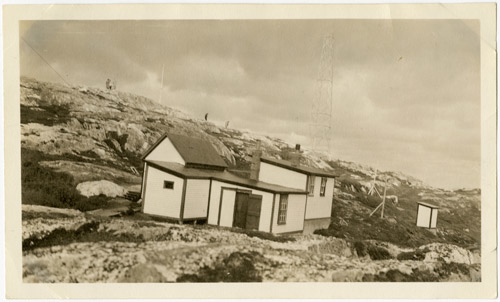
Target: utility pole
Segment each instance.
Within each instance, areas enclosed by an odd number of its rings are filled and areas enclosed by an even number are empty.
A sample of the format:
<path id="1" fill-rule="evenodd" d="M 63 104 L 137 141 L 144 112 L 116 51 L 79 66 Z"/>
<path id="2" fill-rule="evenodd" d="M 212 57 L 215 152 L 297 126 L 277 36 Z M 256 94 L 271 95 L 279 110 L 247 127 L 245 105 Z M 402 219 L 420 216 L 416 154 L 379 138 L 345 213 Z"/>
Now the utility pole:
<path id="1" fill-rule="evenodd" d="M 163 84 L 164 74 L 164 64 L 163 62 L 162 69 L 161 81 L 161 85 L 160 94 L 159 103 L 161 103 L 162 99 Z"/>

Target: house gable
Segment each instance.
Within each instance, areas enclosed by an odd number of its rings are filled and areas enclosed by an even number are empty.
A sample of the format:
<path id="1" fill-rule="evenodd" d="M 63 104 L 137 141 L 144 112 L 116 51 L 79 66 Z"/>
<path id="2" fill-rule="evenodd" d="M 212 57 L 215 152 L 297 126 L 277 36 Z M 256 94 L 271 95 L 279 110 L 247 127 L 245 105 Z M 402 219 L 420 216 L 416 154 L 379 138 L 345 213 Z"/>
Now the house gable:
<path id="1" fill-rule="evenodd" d="M 146 153 L 143 159 L 147 161 L 165 161 L 167 158 L 169 162 L 173 162 L 185 165 L 186 163 L 184 159 L 168 137 L 165 135 L 156 142 Z"/>

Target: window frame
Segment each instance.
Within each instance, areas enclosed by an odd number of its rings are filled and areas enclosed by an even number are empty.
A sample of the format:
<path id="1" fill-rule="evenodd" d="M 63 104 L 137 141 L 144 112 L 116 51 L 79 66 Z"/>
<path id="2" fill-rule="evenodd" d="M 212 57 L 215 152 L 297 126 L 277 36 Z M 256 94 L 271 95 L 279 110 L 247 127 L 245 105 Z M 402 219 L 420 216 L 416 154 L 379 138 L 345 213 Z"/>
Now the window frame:
<path id="1" fill-rule="evenodd" d="M 308 178 L 308 195 L 309 197 L 313 197 L 314 196 L 315 184 L 315 175 L 309 175 Z"/>
<path id="2" fill-rule="evenodd" d="M 174 186 L 175 182 L 173 181 L 164 180 L 163 185 L 163 189 L 167 189 L 172 190 L 174 189 Z"/>
<path id="3" fill-rule="evenodd" d="M 326 191 L 327 181 L 328 181 L 327 177 L 321 177 L 320 192 L 320 196 L 323 197 L 326 195 Z"/>
<path id="4" fill-rule="evenodd" d="M 288 206 L 288 194 L 280 194 L 280 196 L 278 212 L 277 224 L 280 225 L 286 225 Z"/>

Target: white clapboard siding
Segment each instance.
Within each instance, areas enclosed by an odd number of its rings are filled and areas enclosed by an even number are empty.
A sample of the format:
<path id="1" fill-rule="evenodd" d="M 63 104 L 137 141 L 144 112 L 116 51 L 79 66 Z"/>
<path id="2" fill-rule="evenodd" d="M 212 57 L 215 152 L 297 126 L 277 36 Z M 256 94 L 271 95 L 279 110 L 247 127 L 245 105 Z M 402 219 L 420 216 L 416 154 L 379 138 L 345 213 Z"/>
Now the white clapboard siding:
<path id="1" fill-rule="evenodd" d="M 175 147 L 167 137 L 157 146 L 155 147 L 149 155 L 147 155 L 146 160 L 166 161 L 179 163 L 184 165 L 185 162 Z"/>
<path id="2" fill-rule="evenodd" d="M 429 227 L 429 222 L 431 218 L 430 216 L 431 214 L 431 208 L 422 205 L 418 205 L 418 211 L 417 222 L 417 226 L 422 227 Z"/>
<path id="3" fill-rule="evenodd" d="M 315 177 L 314 196 L 308 196 L 307 202 L 306 215 L 305 219 L 313 219 L 331 217 L 332 201 L 334 186 L 334 178 L 327 178 L 325 196 L 320 196 L 321 179 L 320 175 Z"/>
<path id="4" fill-rule="evenodd" d="M 185 197 L 184 214 L 184 219 L 195 218 L 206 218 L 207 216 L 208 197 L 210 182 L 210 180 L 204 179 L 188 179 L 187 181 Z"/>
<path id="5" fill-rule="evenodd" d="M 252 194 L 261 195 L 262 197 L 261 211 L 259 225 L 259 231 L 270 232 L 272 204 L 274 194 L 257 190 L 250 189 L 246 187 L 226 183 L 213 180 L 212 185 L 209 210 L 208 223 L 214 225 L 218 224 L 219 211 L 222 189 L 225 188 L 230 188 L 233 193 L 229 193 L 229 190 L 224 190 L 224 192 L 221 210 L 221 225 L 226 226 L 232 226 L 233 221 L 235 194 L 235 189 L 238 189 L 251 191 Z"/>
<path id="6" fill-rule="evenodd" d="M 280 200 L 280 195 L 276 194 L 275 208 L 274 212 L 272 233 L 282 233 L 302 231 L 304 227 L 304 215 L 306 199 L 306 195 L 294 194 L 288 194 L 288 205 L 286 223 L 278 225 L 279 206 Z"/>
<path id="7" fill-rule="evenodd" d="M 146 179 L 145 174 L 147 170 L 147 164 L 148 163 L 144 162 L 143 172 L 142 176 L 141 193 L 141 199 L 144 200 L 145 186 L 145 181 Z"/>
<path id="8" fill-rule="evenodd" d="M 183 188 L 183 179 L 167 173 L 150 166 L 148 166 L 147 171 L 145 185 L 144 207 L 143 211 L 147 214 L 157 215 L 175 218 L 180 218 L 180 211 Z M 174 189 L 164 189 L 164 181 L 174 181 Z"/>
<path id="9" fill-rule="evenodd" d="M 436 228 L 437 224 L 438 211 L 437 209 L 433 209 L 432 211 L 431 228 Z"/>
<path id="10" fill-rule="evenodd" d="M 232 190 L 222 189 L 222 203 L 221 208 L 220 221 L 219 225 L 222 226 L 228 227 L 232 227 L 233 223 L 233 214 L 234 210 L 235 200 L 236 191 Z"/>
<path id="11" fill-rule="evenodd" d="M 291 188 L 301 189 L 302 190 L 306 189 L 307 179 L 307 175 L 298 172 L 283 168 L 263 162 L 260 163 L 259 180 L 261 181 L 273 184 L 275 184 Z"/>

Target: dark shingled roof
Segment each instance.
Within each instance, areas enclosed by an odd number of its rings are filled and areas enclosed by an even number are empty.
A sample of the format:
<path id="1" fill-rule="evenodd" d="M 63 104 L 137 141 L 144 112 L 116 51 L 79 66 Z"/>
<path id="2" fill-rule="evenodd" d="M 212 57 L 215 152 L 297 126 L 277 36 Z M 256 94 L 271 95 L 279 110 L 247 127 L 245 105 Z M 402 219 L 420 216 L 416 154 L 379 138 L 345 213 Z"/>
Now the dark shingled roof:
<path id="1" fill-rule="evenodd" d="M 425 201 L 427 202 L 417 201 L 417 203 L 431 208 L 437 209 L 441 208 L 439 206 L 433 203 L 429 202 Z"/>
<path id="2" fill-rule="evenodd" d="M 183 178 L 194 179 L 211 179 L 236 185 L 239 185 L 255 189 L 273 193 L 307 194 L 308 192 L 303 190 L 285 187 L 264 182 L 243 178 L 235 175 L 227 171 L 222 171 L 202 169 L 190 168 L 178 163 L 148 160 L 147 163 L 153 167 Z"/>
<path id="3" fill-rule="evenodd" d="M 266 157 L 262 157 L 260 161 L 271 164 L 287 169 L 306 174 L 310 175 L 314 175 L 326 177 L 332 177 L 330 178 L 338 177 L 338 175 L 332 172 L 326 171 L 321 169 L 304 166 L 299 165 L 297 166 L 292 165 L 291 161 L 282 160 Z"/>
<path id="4" fill-rule="evenodd" d="M 166 133 L 144 154 L 143 159 L 160 143 L 166 138 L 170 140 L 182 158 L 183 158 L 187 165 L 192 164 L 196 165 L 209 166 L 223 168 L 227 168 L 227 165 L 209 141 L 176 134 Z"/>

